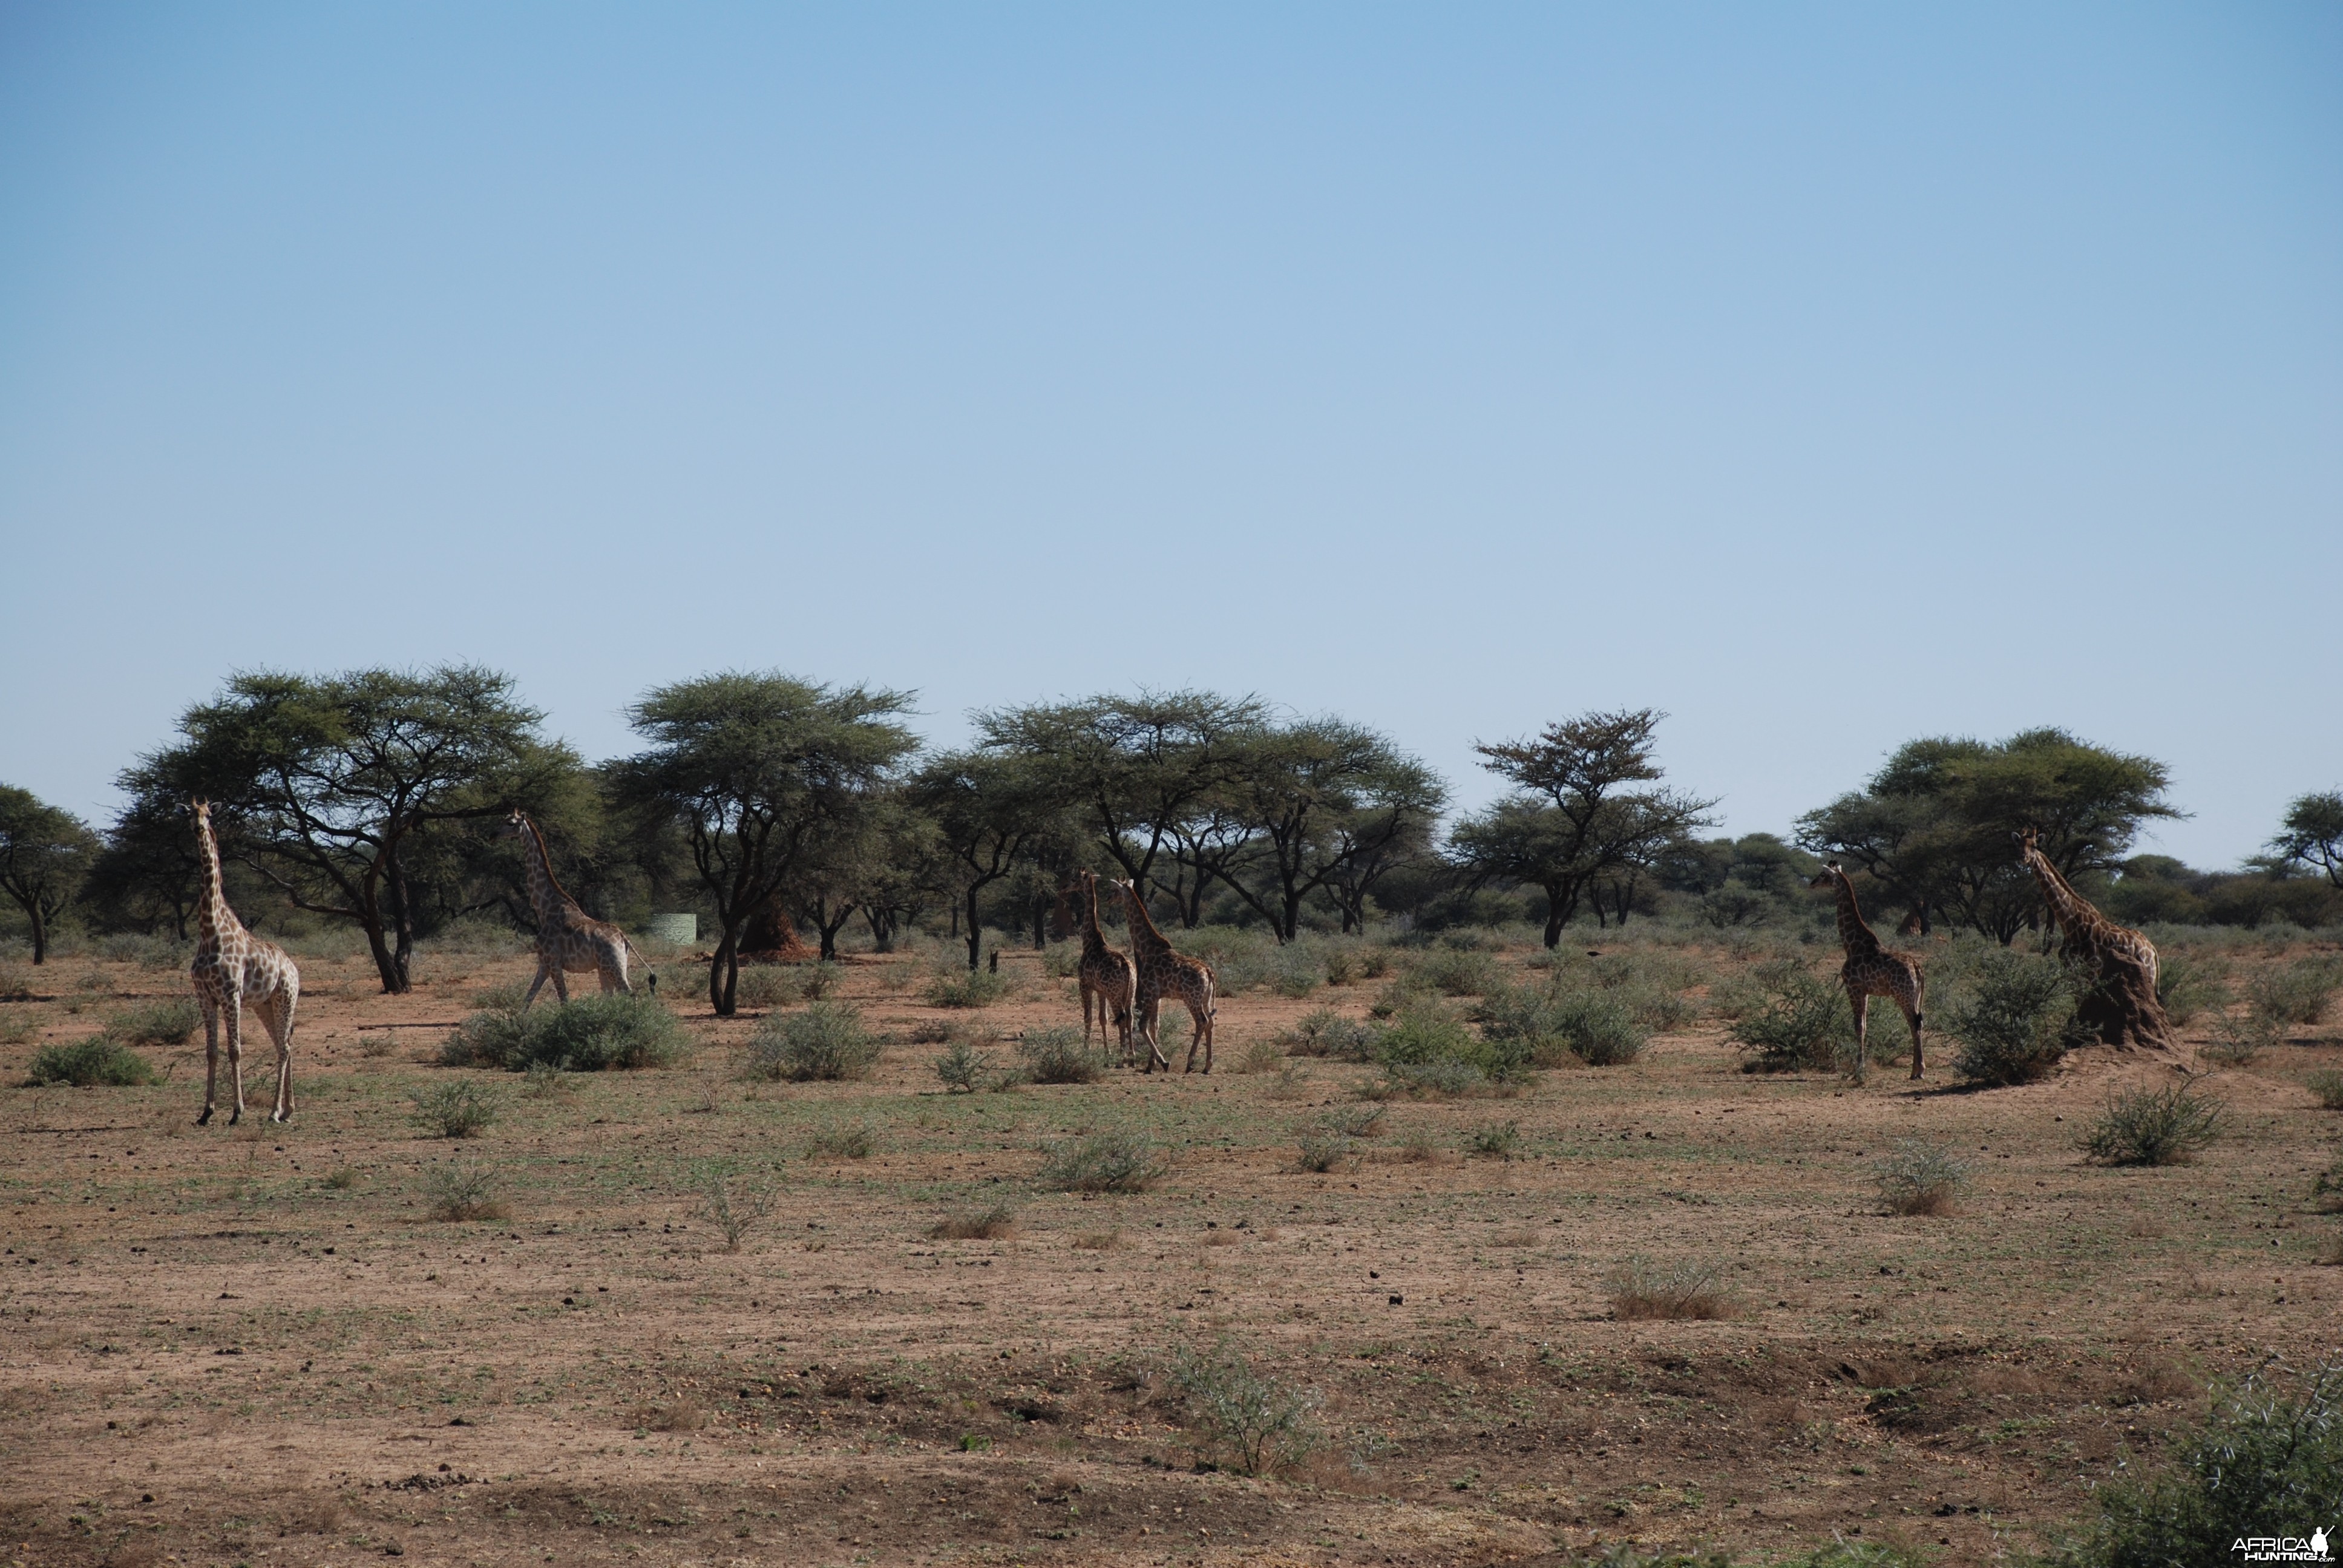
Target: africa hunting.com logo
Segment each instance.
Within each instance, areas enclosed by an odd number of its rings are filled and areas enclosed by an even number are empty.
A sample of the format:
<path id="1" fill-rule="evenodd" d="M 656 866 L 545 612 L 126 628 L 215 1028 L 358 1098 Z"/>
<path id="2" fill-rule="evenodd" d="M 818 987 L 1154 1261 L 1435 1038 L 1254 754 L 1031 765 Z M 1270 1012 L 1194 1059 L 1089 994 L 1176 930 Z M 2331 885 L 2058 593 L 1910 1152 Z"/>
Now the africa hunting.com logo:
<path id="1" fill-rule="evenodd" d="M 2252 1563 L 2331 1563 L 2333 1559 L 2329 1553 L 2328 1531 L 2321 1526 L 2308 1538 L 2283 1536 L 2237 1538 L 2231 1552 L 2242 1554 L 2241 1561 Z"/>

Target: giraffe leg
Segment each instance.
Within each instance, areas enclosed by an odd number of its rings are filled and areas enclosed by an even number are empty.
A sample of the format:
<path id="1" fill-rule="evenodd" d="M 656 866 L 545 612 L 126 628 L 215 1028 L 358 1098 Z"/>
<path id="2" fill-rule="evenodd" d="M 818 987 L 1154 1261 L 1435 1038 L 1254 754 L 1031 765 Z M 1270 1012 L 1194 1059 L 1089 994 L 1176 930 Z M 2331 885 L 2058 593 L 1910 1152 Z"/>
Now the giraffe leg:
<path id="1" fill-rule="evenodd" d="M 1136 1024 L 1138 1032 L 1147 1046 L 1151 1060 L 1143 1071 L 1151 1073 L 1159 1066 L 1168 1072 L 1169 1061 L 1160 1048 L 1161 999 L 1151 999 L 1137 1010 Z"/>
<path id="2" fill-rule="evenodd" d="M 1093 991 L 1088 981 L 1083 981 L 1081 986 L 1080 990 L 1083 1021 L 1083 1046 L 1086 1052 L 1089 1046 L 1091 1030 L 1093 1007 Z"/>
<path id="3" fill-rule="evenodd" d="M 226 1048 L 233 1096 L 233 1106 L 229 1121 L 231 1126 L 237 1124 L 246 1108 L 241 1065 L 241 986 L 229 991 L 223 1004 L 226 1039 Z"/>
<path id="4" fill-rule="evenodd" d="M 275 1005 L 263 1015 L 265 1023 L 277 1049 L 277 1083 L 271 1120 L 279 1122 L 288 1121 L 294 1109 L 292 1084 L 292 1034 L 297 999 L 290 993 L 280 993 L 275 1000 Z"/>
<path id="5" fill-rule="evenodd" d="M 1910 1077 L 1916 1081 L 1924 1076 L 1923 1021 L 1924 1018 L 1925 980 L 1916 979 L 1906 1011 L 1912 1040 L 1913 1064 Z"/>
<path id="6" fill-rule="evenodd" d="M 526 995 L 521 1010 L 526 1011 L 546 981 L 548 971 L 544 958 L 540 955 L 538 969 Z"/>
<path id="7" fill-rule="evenodd" d="M 558 1003 L 566 1006 L 568 999 L 566 978 L 565 955 L 557 952 L 551 964 L 551 977 Z"/>
<path id="8" fill-rule="evenodd" d="M 1854 1013 L 1855 1045 L 1852 1081 L 1858 1087 L 1866 1081 L 1867 1021 L 1867 992 L 1851 986 L 1849 993 Z"/>
<path id="9" fill-rule="evenodd" d="M 220 1033 L 219 1005 L 216 998 L 207 993 L 200 996 L 206 1040 L 206 1085 L 203 1108 L 196 1121 L 196 1125 L 206 1125 L 212 1118 L 215 1109 Z"/>
<path id="10" fill-rule="evenodd" d="M 633 993 L 628 972 L 628 947 L 622 941 L 612 948 L 604 977 L 604 990 L 615 990 L 630 997 Z"/>
<path id="11" fill-rule="evenodd" d="M 1216 1010 L 1209 998 L 1203 1000 L 1201 1010 L 1195 1006 L 1191 1005 L 1192 1042 L 1187 1069 L 1193 1071 L 1196 1048 L 1201 1044 L 1204 1053 L 1203 1071 L 1207 1076 L 1212 1070 L 1213 1056 L 1213 1035 Z"/>

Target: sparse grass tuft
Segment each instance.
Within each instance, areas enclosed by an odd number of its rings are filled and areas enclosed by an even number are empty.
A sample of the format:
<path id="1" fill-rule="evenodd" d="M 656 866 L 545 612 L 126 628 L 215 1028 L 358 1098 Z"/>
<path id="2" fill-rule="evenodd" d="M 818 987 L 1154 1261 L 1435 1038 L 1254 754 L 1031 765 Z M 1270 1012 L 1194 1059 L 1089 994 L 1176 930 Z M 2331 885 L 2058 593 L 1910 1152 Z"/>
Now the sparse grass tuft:
<path id="1" fill-rule="evenodd" d="M 0 1001 L 20 1001 L 29 1000 L 35 994 L 33 982 L 35 976 L 29 967 L 12 961 L 0 961 Z"/>
<path id="2" fill-rule="evenodd" d="M 696 1432 L 706 1426 L 710 1416 L 703 1406 L 686 1398 L 673 1401 L 651 1402 L 637 1406 L 630 1412 L 629 1422 L 638 1431 L 670 1433 Z"/>
<path id="3" fill-rule="evenodd" d="M 378 1060 L 390 1056 L 396 1049 L 396 1037 L 387 1033 L 361 1035 L 358 1041 L 361 1055 L 367 1059 Z"/>
<path id="4" fill-rule="evenodd" d="M 866 1122 L 834 1123 L 817 1129 L 808 1139 L 807 1158 L 866 1159 L 876 1151 L 877 1134 Z"/>
<path id="5" fill-rule="evenodd" d="M 990 1053 L 979 1050 L 967 1036 L 950 1036 L 947 1049 L 932 1060 L 933 1070 L 950 1093 L 975 1092 L 992 1070 L 993 1059 Z"/>
<path id="6" fill-rule="evenodd" d="M 1324 1125 L 1314 1125 L 1302 1129 L 1298 1136 L 1298 1168 L 1305 1172 L 1322 1173 L 1334 1170 L 1343 1161 L 1353 1157 L 1350 1140 L 1341 1130 Z"/>
<path id="7" fill-rule="evenodd" d="M 2211 1026 L 2211 1037 L 2198 1050 L 2199 1058 L 2218 1066 L 2235 1069 L 2248 1065 L 2267 1050 L 2280 1043 L 2284 1028 L 2277 1019 L 2250 1007 L 2240 1015 L 2225 1012 L 2216 1015 Z"/>
<path id="8" fill-rule="evenodd" d="M 547 1062 L 535 1062 L 527 1069 L 523 1080 L 523 1092 L 532 1098 L 550 1099 L 567 1096 L 575 1091 L 570 1075 L 558 1067 Z"/>
<path id="9" fill-rule="evenodd" d="M 880 1057 L 880 1040 L 864 1027 L 860 1010 L 850 1005 L 823 1001 L 812 1003 L 802 1011 L 768 1016 L 751 1039 L 745 1072 L 752 1078 L 797 1081 L 830 1081 L 867 1078 Z"/>
<path id="10" fill-rule="evenodd" d="M 2316 1098 L 2321 1109 L 2331 1111 L 2343 1111 L 2343 1070 L 2323 1070 L 2308 1075 L 2304 1081 Z"/>
<path id="11" fill-rule="evenodd" d="M 1968 1167 L 1947 1150 L 1916 1139 L 1899 1141 L 1873 1167 L 1873 1179 L 1882 1202 L 1891 1213 L 1910 1216 L 1941 1216 L 1952 1212 L 1960 1190 L 1966 1182 Z"/>
<path id="12" fill-rule="evenodd" d="M 1098 1058 L 1084 1042 L 1081 1032 L 1069 1027 L 1053 1027 L 1028 1031 L 1018 1047 L 1028 1080 L 1038 1084 L 1081 1084 L 1096 1081 L 1102 1074 Z"/>
<path id="13" fill-rule="evenodd" d="M 1468 1133 L 1466 1142 L 1469 1151 L 1476 1157 L 1509 1161 L 1513 1158 L 1520 1141 L 1520 1128 L 1517 1120 L 1484 1124 Z"/>
<path id="14" fill-rule="evenodd" d="M 1734 1305 L 1719 1288 L 1719 1271 L 1715 1266 L 1689 1259 L 1660 1262 L 1636 1258 L 1612 1272 L 1606 1280 L 1614 1317 L 1623 1321 L 1656 1320 L 1717 1320 L 1734 1315 Z"/>
<path id="15" fill-rule="evenodd" d="M 478 1135 L 497 1121 L 502 1110 L 498 1098 L 468 1080 L 458 1080 L 415 1091 L 412 1097 L 415 1108 L 410 1120 L 429 1135 L 449 1139 L 464 1139 Z"/>
<path id="16" fill-rule="evenodd" d="M 2163 1166 L 2187 1163 L 2218 1137 L 2225 1114 L 2221 1101 L 2198 1096 L 2194 1084 L 2183 1083 L 2113 1094 L 2080 1140 L 2080 1147 L 2093 1160 L 2117 1166 Z"/>
<path id="17" fill-rule="evenodd" d="M 110 1035 L 101 1034 L 79 1041 L 45 1046 L 34 1057 L 27 1081 L 29 1085 L 66 1084 L 77 1087 L 137 1087 L 156 1082 L 156 1075 L 147 1060 Z"/>
<path id="18" fill-rule="evenodd" d="M 343 1191 L 353 1190 L 357 1184 L 359 1177 L 356 1169 L 346 1164 L 338 1164 L 321 1180 L 319 1184 L 329 1191 Z"/>
<path id="19" fill-rule="evenodd" d="M 2336 992 L 2343 987 L 2343 959 L 2323 954 L 2266 968 L 2250 980 L 2245 990 L 2253 1012 L 2280 1026 L 2318 1024 L 2324 1016 Z"/>
<path id="20" fill-rule="evenodd" d="M 927 1235 L 935 1240 L 1004 1240 L 1014 1232 L 1017 1216 L 1015 1211 L 1007 1204 L 997 1204 L 989 1208 L 950 1215 L 930 1227 Z"/>
<path id="21" fill-rule="evenodd" d="M 1131 1128 L 1108 1128 L 1065 1141 L 1048 1152 L 1035 1180 L 1046 1190 L 1089 1192 L 1136 1192 L 1147 1188 L 1168 1170 L 1169 1159 L 1148 1134 Z"/>
<path id="22" fill-rule="evenodd" d="M 1229 1071 L 1247 1075 L 1275 1072 L 1284 1067 L 1285 1051 L 1275 1040 L 1263 1039 L 1252 1041 L 1229 1062 Z"/>
<path id="23" fill-rule="evenodd" d="M 1320 1402 L 1316 1390 L 1298 1388 L 1260 1372 L 1225 1345 L 1206 1355 L 1182 1346 L 1176 1353 L 1169 1372 L 1210 1439 L 1240 1474 L 1253 1476 L 1294 1467 L 1307 1459 L 1322 1440 L 1314 1417 Z"/>
<path id="24" fill-rule="evenodd" d="M 741 1176 L 719 1161 L 703 1162 L 689 1173 L 689 1187 L 699 1197 L 699 1213 L 723 1235 L 727 1252 L 739 1252 L 748 1233 L 769 1215 L 773 1200 L 769 1185 Z"/>
<path id="25" fill-rule="evenodd" d="M 1007 994 L 1010 981 L 1001 974 L 985 969 L 973 970 L 951 968 L 939 971 L 930 982 L 925 994 L 930 1005 L 941 1008 L 975 1009 L 989 1007 Z"/>
<path id="26" fill-rule="evenodd" d="M 432 1217 L 446 1221 L 472 1221 L 510 1219 L 510 1206 L 495 1197 L 491 1172 L 468 1160 L 458 1159 L 427 1171 L 424 1179 L 424 1196 Z"/>
<path id="27" fill-rule="evenodd" d="M 1090 1251 L 1106 1251 L 1120 1250 L 1124 1244 L 1121 1231 L 1118 1229 L 1101 1232 L 1088 1233 L 1075 1237 L 1070 1244 L 1076 1249 Z"/>

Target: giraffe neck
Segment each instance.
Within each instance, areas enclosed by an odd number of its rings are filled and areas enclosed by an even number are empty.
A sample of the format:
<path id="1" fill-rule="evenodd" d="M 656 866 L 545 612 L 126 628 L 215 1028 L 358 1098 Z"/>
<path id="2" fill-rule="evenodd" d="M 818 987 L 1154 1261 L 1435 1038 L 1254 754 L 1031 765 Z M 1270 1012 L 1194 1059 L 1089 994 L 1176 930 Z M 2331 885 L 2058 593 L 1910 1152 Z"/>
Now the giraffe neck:
<path id="1" fill-rule="evenodd" d="M 2072 934 L 2097 930 L 2107 925 L 2095 908 L 2075 891 L 2054 865 L 2036 849 L 2029 848 L 2026 852 L 2026 860 L 2036 879 L 2054 919 Z"/>
<path id="2" fill-rule="evenodd" d="M 1850 954 L 1876 951 L 1881 945 L 1877 937 L 1861 916 L 1858 902 L 1850 879 L 1844 871 L 1835 869 L 1837 924 L 1843 945 Z"/>
<path id="3" fill-rule="evenodd" d="M 1099 901 L 1095 881 L 1085 885 L 1086 920 L 1084 932 L 1085 950 L 1091 953 L 1102 953 L 1107 949 L 1099 917 Z"/>
<path id="4" fill-rule="evenodd" d="M 549 862 L 549 854 L 542 835 L 532 819 L 525 816 L 521 819 L 528 836 L 528 865 L 529 893 L 541 929 L 550 929 L 558 922 L 569 900 L 555 878 Z"/>
<path id="5" fill-rule="evenodd" d="M 1134 883 L 1126 892 L 1125 900 L 1133 949 L 1151 956 L 1169 950 L 1170 944 L 1154 924 Z"/>
<path id="6" fill-rule="evenodd" d="M 241 929 L 225 899 L 221 859 L 207 816 L 197 818 L 197 839 L 205 879 L 197 908 L 198 946 L 216 943 L 221 935 Z"/>

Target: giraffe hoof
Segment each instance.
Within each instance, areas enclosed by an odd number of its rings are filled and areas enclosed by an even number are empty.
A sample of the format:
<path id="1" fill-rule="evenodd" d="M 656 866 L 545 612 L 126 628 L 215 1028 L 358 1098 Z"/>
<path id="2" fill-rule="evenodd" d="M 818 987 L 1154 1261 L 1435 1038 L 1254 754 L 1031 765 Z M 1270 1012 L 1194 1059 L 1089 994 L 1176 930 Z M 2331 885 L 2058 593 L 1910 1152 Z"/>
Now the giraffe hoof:
<path id="1" fill-rule="evenodd" d="M 206 1125 L 212 1118 L 214 1111 L 213 1108 L 206 1106 L 196 1118 L 195 1124 L 200 1126 Z"/>

